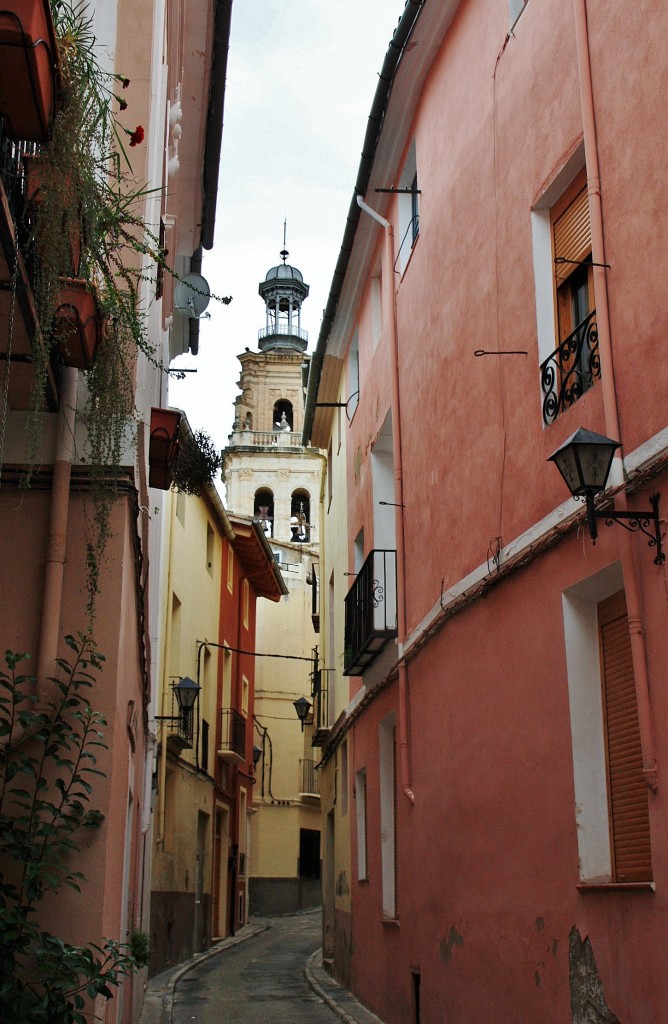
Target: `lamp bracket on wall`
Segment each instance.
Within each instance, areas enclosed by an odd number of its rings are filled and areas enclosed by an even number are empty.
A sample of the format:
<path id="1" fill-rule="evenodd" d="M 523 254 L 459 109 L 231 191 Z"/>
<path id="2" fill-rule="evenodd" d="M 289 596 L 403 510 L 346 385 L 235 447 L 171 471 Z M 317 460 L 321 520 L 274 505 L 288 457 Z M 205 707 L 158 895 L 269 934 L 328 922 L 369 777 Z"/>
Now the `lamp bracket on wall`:
<path id="1" fill-rule="evenodd" d="M 586 506 L 588 527 L 591 539 L 595 543 L 598 535 L 597 520 L 603 519 L 607 525 L 617 522 L 629 532 L 642 532 L 648 539 L 649 546 L 656 549 L 655 565 L 661 565 L 665 561 L 660 530 L 659 493 L 650 497 L 651 511 L 635 510 L 597 509 L 595 503 L 597 495 L 604 494 L 615 451 L 622 447 L 620 442 L 584 428 L 578 428 L 547 460 L 554 462 L 574 498 L 583 498 Z"/>
<path id="2" fill-rule="evenodd" d="M 346 417 L 350 423 L 350 416 L 348 412 L 348 406 L 352 400 L 356 398 L 359 394 L 359 389 L 350 395 L 349 399 L 345 402 L 315 402 L 315 408 L 344 408 L 346 411 Z"/>
<path id="3" fill-rule="evenodd" d="M 401 503 L 395 503 L 381 500 L 377 503 L 382 506 L 387 506 L 405 508 L 405 505 Z"/>
<path id="4" fill-rule="evenodd" d="M 662 542 L 660 529 L 659 502 L 660 495 L 658 493 L 651 496 L 649 500 L 652 507 L 652 511 L 630 511 L 604 510 L 594 509 L 594 516 L 598 519 L 603 519 L 608 526 L 616 522 L 630 532 L 642 532 L 648 539 L 648 546 L 656 549 L 655 564 L 660 565 L 665 562 L 665 554 L 662 548 Z"/>

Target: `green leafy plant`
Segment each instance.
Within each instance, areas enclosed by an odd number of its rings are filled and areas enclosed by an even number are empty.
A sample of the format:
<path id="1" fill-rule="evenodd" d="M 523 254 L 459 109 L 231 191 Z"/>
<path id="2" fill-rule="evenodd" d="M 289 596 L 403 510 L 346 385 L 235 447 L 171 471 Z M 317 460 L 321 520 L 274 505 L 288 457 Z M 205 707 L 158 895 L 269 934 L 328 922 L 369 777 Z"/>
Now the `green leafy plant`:
<path id="1" fill-rule="evenodd" d="M 139 966 L 144 966 L 148 965 L 149 959 L 149 937 L 147 933 L 140 930 L 134 929 L 132 932 L 130 946 L 133 956 Z"/>
<path id="2" fill-rule="evenodd" d="M 45 897 L 67 887 L 79 893 L 85 878 L 74 866 L 82 835 L 100 828 L 105 816 L 91 805 L 94 779 L 105 774 L 97 765 L 97 752 L 105 747 L 103 735 L 105 719 L 91 708 L 86 692 L 94 683 L 93 671 L 101 671 L 104 659 L 88 636 L 65 637 L 73 657 L 58 660 L 60 675 L 49 680 L 54 696 L 44 704 L 36 695 L 36 679 L 21 670 L 28 655 L 5 652 L 6 671 L 0 671 L 0 1019 L 5 1023 L 85 1024 L 92 1018 L 90 1002 L 100 995 L 109 998 L 122 979 L 144 965 L 146 952 L 139 941 L 128 946 L 110 938 L 100 944 L 74 945 L 40 927 L 39 912 Z"/>
<path id="3" fill-rule="evenodd" d="M 172 482 L 176 489 L 186 494 L 199 495 L 211 484 L 222 465 L 222 457 L 208 434 L 202 430 L 191 431 L 183 428 L 183 420 L 179 433 L 179 446 L 178 455 L 172 471 Z"/>
<path id="4" fill-rule="evenodd" d="M 88 613 L 93 623 L 105 548 L 111 535 L 110 519 L 120 467 L 134 447 L 136 425 L 135 382 L 138 355 L 161 366 L 148 335 L 143 283 L 155 284 L 158 272 L 169 268 L 157 234 L 145 218 L 146 199 L 152 191 L 134 176 L 128 154 L 129 147 L 141 144 L 145 131 L 140 124 L 133 131 L 120 125 L 119 116 L 128 105 L 130 80 L 104 69 L 97 57 L 92 7 L 83 0 L 51 0 L 60 64 L 61 100 L 49 142 L 40 148 L 39 156 L 26 159 L 40 185 L 26 201 L 26 227 L 37 313 L 37 336 L 33 349 L 34 386 L 25 485 L 29 484 L 36 457 L 49 380 L 59 342 L 56 326 L 64 279 L 78 278 L 95 298 L 99 321 L 97 352 L 83 376 L 87 391 L 79 414 L 86 427 L 78 461 L 87 466 L 92 484 L 87 523 Z"/>

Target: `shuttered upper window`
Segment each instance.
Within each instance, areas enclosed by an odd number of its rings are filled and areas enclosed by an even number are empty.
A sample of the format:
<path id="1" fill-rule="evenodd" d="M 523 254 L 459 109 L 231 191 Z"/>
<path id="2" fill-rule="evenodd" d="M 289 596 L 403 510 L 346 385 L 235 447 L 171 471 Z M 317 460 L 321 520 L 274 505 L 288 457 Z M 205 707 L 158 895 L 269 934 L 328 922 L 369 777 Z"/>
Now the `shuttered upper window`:
<path id="1" fill-rule="evenodd" d="M 569 336 L 594 308 L 593 282 L 591 264 L 591 233 L 588 196 L 585 171 L 582 171 L 551 211 L 556 294 L 557 332 L 559 343 Z"/>
<path id="2" fill-rule="evenodd" d="M 608 785 L 612 863 L 612 880 L 616 882 L 639 882 L 652 880 L 648 795 L 643 773 L 642 755 L 628 621 L 623 590 L 601 603 L 598 609 Z"/>

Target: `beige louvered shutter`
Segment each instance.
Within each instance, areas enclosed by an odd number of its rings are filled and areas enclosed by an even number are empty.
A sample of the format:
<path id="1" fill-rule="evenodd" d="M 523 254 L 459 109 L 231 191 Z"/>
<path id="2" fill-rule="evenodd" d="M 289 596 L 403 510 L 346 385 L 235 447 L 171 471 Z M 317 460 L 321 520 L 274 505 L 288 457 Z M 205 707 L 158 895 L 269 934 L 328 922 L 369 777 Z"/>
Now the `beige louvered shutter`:
<path id="1" fill-rule="evenodd" d="M 554 257 L 578 262 L 554 263 L 557 287 L 572 273 L 591 251 L 591 233 L 586 179 L 579 177 L 568 193 L 567 204 L 553 221 Z"/>
<path id="2" fill-rule="evenodd" d="M 624 594 L 621 592 L 599 605 L 599 616 L 604 705 L 606 732 L 613 863 L 613 880 L 619 882 L 651 881 L 652 876 L 648 800 L 647 788 L 642 771 L 642 756 L 628 622 Z"/>

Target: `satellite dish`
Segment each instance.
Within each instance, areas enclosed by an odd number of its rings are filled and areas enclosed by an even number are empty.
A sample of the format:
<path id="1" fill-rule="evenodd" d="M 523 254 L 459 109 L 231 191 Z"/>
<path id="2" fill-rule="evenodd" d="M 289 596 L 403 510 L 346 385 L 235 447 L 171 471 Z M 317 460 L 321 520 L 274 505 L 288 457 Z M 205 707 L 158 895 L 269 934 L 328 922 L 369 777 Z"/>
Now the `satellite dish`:
<path id="1" fill-rule="evenodd" d="M 198 319 L 202 316 L 210 301 L 210 291 L 209 284 L 203 276 L 195 273 L 190 273 L 177 282 L 174 291 L 174 308 L 188 318 Z"/>

